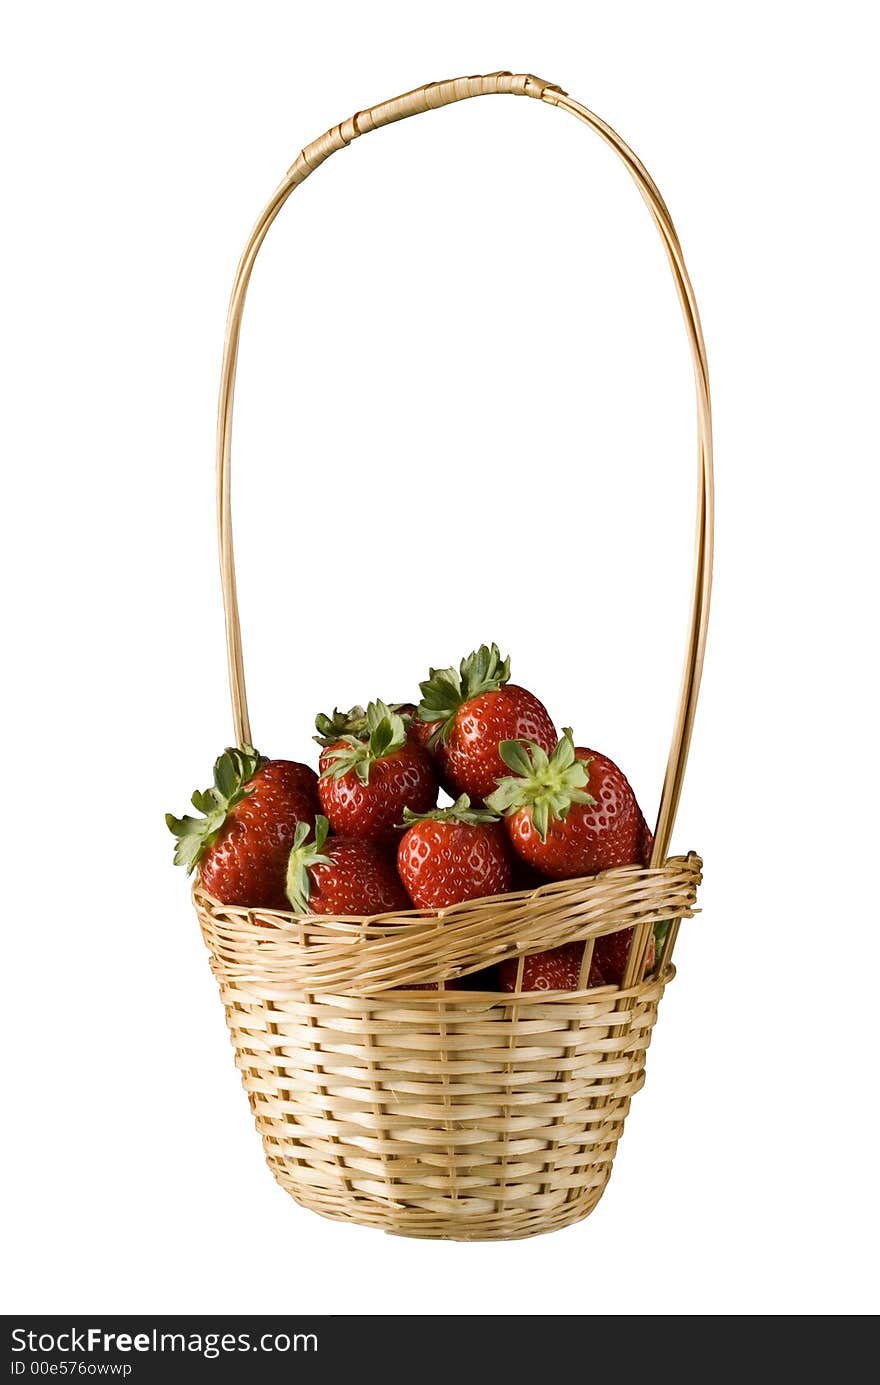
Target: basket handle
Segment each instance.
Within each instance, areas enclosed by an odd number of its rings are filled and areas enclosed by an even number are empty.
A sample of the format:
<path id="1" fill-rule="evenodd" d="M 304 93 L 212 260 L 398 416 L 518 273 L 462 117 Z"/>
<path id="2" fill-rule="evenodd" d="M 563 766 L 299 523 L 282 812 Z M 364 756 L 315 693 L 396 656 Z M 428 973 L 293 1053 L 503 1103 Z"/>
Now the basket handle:
<path id="1" fill-rule="evenodd" d="M 229 306 L 222 367 L 217 429 L 217 502 L 220 557 L 229 675 L 236 743 L 251 743 L 235 576 L 230 500 L 231 437 L 235 379 L 243 308 L 254 263 L 267 232 L 291 193 L 329 156 L 363 134 L 390 123 L 465 99 L 488 94 L 525 95 L 567 111 L 592 128 L 619 156 L 639 189 L 663 240 L 683 312 L 695 372 L 698 447 L 697 538 L 691 609 L 682 683 L 656 826 L 651 866 L 659 865 L 665 859 L 681 792 L 703 664 L 711 589 L 713 500 L 711 411 L 707 359 L 697 305 L 676 231 L 659 190 L 636 155 L 606 122 L 557 87 L 531 75 L 502 72 L 431 83 L 359 113 L 333 128 L 301 151 L 256 223 L 239 263 Z M 632 949 L 628 972 L 641 974 L 650 929 L 641 927 Z M 668 960 L 673 937 L 664 951 Z"/>

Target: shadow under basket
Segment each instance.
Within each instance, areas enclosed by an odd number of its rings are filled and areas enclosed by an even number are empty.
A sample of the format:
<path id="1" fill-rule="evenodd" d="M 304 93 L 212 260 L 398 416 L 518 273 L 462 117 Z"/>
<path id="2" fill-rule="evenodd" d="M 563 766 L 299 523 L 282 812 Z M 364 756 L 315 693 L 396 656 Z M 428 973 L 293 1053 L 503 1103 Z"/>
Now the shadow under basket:
<path id="1" fill-rule="evenodd" d="M 279 1183 L 300 1203 L 324 1215 L 411 1236 L 479 1240 L 526 1237 L 585 1218 L 602 1195 L 633 1094 L 643 1083 L 645 1056 L 663 991 L 674 973 L 670 963 L 681 919 L 693 913 L 701 865 L 698 856 L 666 858 L 688 754 L 705 648 L 712 568 L 712 434 L 707 362 L 696 302 L 670 212 L 645 167 L 609 125 L 558 87 L 529 74 L 496 73 L 432 83 L 352 116 L 301 151 L 256 223 L 240 260 L 230 302 L 221 376 L 217 441 L 218 523 L 228 665 L 236 745 L 253 745 L 246 695 L 231 523 L 231 444 L 234 392 L 243 311 L 254 262 L 272 223 L 293 192 L 329 157 L 371 131 L 469 98 L 508 94 L 569 113 L 592 129 L 622 161 L 646 204 L 663 243 L 681 306 L 693 362 L 697 409 L 697 547 L 684 671 L 649 867 L 626 866 L 591 878 L 546 884 L 534 891 L 456 905 L 431 917 L 417 912 L 373 919 L 307 917 L 226 907 L 195 886 L 194 901 L 224 1002 L 239 1066 L 270 1167 Z M 501 961 L 583 940 L 585 987 L 595 938 L 633 929 L 622 985 L 565 992 L 498 993 L 487 980 L 458 984 Z M 535 321 L 533 304 L 512 302 L 512 320 Z M 663 945 L 652 961 L 651 939 L 656 924 L 668 924 Z"/>
<path id="2" fill-rule="evenodd" d="M 275 1179 L 301 1204 L 331 1218 L 353 1221 L 402 1235 L 468 1240 L 524 1238 L 585 1218 L 602 1196 L 632 1096 L 643 1084 L 645 1057 L 661 996 L 674 971 L 659 955 L 655 973 L 636 985 L 567 992 L 499 992 L 414 987 L 453 985 L 504 958 L 584 938 L 586 974 L 595 937 L 620 929 L 691 915 L 701 864 L 695 855 L 671 859 L 658 869 L 623 868 L 586 880 L 562 882 L 535 891 L 455 906 L 428 920 L 415 913 L 359 922 L 226 908 L 196 886 L 194 900 L 220 989 L 241 1075 Z"/>

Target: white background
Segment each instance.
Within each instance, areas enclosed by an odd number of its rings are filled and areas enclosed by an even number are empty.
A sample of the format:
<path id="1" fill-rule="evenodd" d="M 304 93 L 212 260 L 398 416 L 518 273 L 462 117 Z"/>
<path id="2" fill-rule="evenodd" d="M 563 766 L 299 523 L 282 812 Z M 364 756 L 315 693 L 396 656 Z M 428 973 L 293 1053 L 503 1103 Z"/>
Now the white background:
<path id="1" fill-rule="evenodd" d="M 876 848 L 877 217 L 872 174 L 877 117 L 871 6 L 855 4 L 444 4 L 100 4 L 19 6 L 2 37 L 4 506 L 2 549 L 10 652 L 5 694 L 3 982 L 7 1311 L 803 1314 L 872 1312 L 877 1199 Z M 589 1221 L 548 1238 L 507 1245 L 419 1244 L 324 1221 L 296 1207 L 264 1168 L 182 874 L 172 869 L 163 811 L 180 811 L 230 734 L 213 525 L 213 418 L 225 308 L 237 257 L 257 213 L 302 145 L 355 110 L 430 79 L 506 67 L 556 80 L 611 121 L 642 155 L 672 208 L 701 304 L 715 392 L 718 489 L 717 585 L 703 696 L 674 847 L 704 854 L 702 916 L 682 928 L 678 964 L 607 1194 Z M 235 448 L 238 557 L 255 741 L 272 755 L 306 757 L 314 711 L 372 696 L 408 697 L 425 670 L 496 638 L 558 721 L 623 763 L 648 814 L 655 812 L 677 688 L 691 555 L 694 454 L 693 397 L 684 334 L 658 237 L 624 170 L 583 126 L 533 101 L 496 98 L 463 104 L 371 135 L 321 169 L 286 208 L 258 263 L 244 326 Z"/>

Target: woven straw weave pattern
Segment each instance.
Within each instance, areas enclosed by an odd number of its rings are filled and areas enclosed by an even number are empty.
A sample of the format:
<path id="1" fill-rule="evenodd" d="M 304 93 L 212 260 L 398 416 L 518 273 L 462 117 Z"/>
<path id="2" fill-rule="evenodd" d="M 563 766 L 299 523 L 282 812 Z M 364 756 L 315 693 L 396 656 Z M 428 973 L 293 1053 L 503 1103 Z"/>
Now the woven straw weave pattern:
<path id="1" fill-rule="evenodd" d="M 220 988 L 241 1075 L 273 1175 L 299 1203 L 332 1218 L 351 1220 L 404 1235 L 472 1240 L 524 1237 L 560 1227 L 588 1215 L 603 1193 L 632 1095 L 643 1085 L 645 1053 L 670 969 L 625 991 L 612 987 L 569 993 L 400 990 L 400 975 L 409 987 L 480 970 L 496 960 L 583 938 L 589 940 L 634 924 L 693 914 L 700 860 L 692 855 L 653 869 L 625 868 L 586 880 L 562 882 L 528 893 L 454 906 L 435 919 L 411 915 L 356 921 L 230 910 L 195 888 L 195 902 Z M 315 988 L 332 976 L 338 991 Z"/>

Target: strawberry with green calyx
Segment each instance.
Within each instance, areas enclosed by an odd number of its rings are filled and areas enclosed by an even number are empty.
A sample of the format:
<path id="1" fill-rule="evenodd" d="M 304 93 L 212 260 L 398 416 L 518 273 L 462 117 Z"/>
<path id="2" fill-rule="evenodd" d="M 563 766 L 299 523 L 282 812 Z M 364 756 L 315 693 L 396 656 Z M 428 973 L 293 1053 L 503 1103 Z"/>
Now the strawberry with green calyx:
<path id="1" fill-rule="evenodd" d="M 409 900 L 396 872 L 391 854 L 378 844 L 361 838 L 329 836 L 329 824 L 326 817 L 320 814 L 316 817 L 314 840 L 310 842 L 308 829 L 304 823 L 297 828 L 287 864 L 286 883 L 288 904 L 297 914 L 372 915 L 409 909 Z"/>
<path id="2" fill-rule="evenodd" d="M 186 816 L 179 820 L 168 813 L 166 823 L 177 839 L 174 860 L 190 873 L 198 866 L 202 884 L 209 894 L 226 904 L 253 908 L 288 909 L 285 886 L 287 859 L 298 826 L 307 834 L 319 808 L 316 773 L 304 764 L 282 760 L 268 760 L 249 746 L 228 749 L 215 761 L 213 786 L 192 795 L 192 804 L 203 817 Z"/>
<path id="3" fill-rule="evenodd" d="M 369 733 L 366 708 L 357 703 L 346 712 L 334 707 L 332 714 L 319 713 L 315 719 L 316 735 L 312 737 L 320 746 L 327 747 L 350 735 L 362 739 L 367 737 Z M 413 703 L 388 704 L 389 711 L 400 715 L 409 730 L 416 709 Z"/>
<path id="4" fill-rule="evenodd" d="M 501 779 L 495 792 L 487 800 L 487 805 L 503 815 L 513 848 L 523 859 L 552 880 L 592 875 L 617 866 L 645 863 L 650 854 L 652 839 L 629 782 L 613 761 L 598 753 L 574 745 L 571 730 L 567 729 L 550 756 L 541 746 L 524 742 L 504 742 L 499 752 L 513 775 Z"/>
<path id="5" fill-rule="evenodd" d="M 408 807 L 415 812 L 429 811 L 436 803 L 438 784 L 432 760 L 427 752 L 409 738 L 403 718 L 380 700 L 369 704 L 366 710 L 366 726 L 362 735 L 346 734 L 324 749 L 319 761 L 320 773 L 318 790 L 322 807 L 336 833 L 387 842 L 397 841 L 404 809 Z"/>
<path id="6" fill-rule="evenodd" d="M 506 740 L 531 740 L 551 752 L 558 736 L 546 708 L 529 690 L 509 683 L 510 659 L 502 659 L 497 645 L 484 645 L 462 660 L 458 668 L 431 669 L 427 680 L 420 684 L 422 697 L 417 716 L 431 728 L 430 742 L 443 782 L 455 794 L 465 793 L 478 805 L 494 790 L 497 780 L 505 775 L 505 766 L 499 754 L 499 744 Z"/>
<path id="7" fill-rule="evenodd" d="M 413 904 L 419 908 L 442 908 L 466 900 L 506 893 L 511 888 L 511 857 L 505 831 L 496 814 L 484 809 L 472 808 L 467 795 L 462 795 L 453 806 L 421 814 L 405 810 L 403 819 L 407 829 L 398 846 L 398 870 Z"/>
<path id="8" fill-rule="evenodd" d="M 500 814 L 509 814 L 518 809 L 529 812 L 529 821 L 543 842 L 546 838 L 550 819 L 565 821 L 573 804 L 595 805 L 596 800 L 587 792 L 588 774 L 586 766 L 576 757 L 571 728 L 565 728 L 562 737 L 550 755 L 539 745 L 521 740 L 505 740 L 499 747 L 499 753 L 506 767 L 513 771 L 515 777 L 506 776 L 500 779 L 495 791 L 488 800 L 489 806 Z"/>
<path id="9" fill-rule="evenodd" d="M 493 809 L 506 814 L 505 824 L 517 854 L 547 877 L 561 879 L 590 875 L 617 866 L 648 863 L 653 840 L 629 783 L 616 765 L 606 757 L 575 745 L 569 728 L 549 758 L 540 746 L 506 743 L 500 750 L 513 775 L 502 780 L 487 802 Z M 524 958 L 521 990 L 576 990 L 579 985 L 585 945 L 576 942 Z M 622 984 L 633 931 L 629 929 L 596 938 L 586 987 Z M 498 966 L 500 989 L 510 992 L 517 990 L 518 959 L 508 959 Z M 649 947 L 647 966 L 653 965 L 654 951 Z"/>
<path id="10" fill-rule="evenodd" d="M 366 732 L 366 710 L 358 703 L 346 712 L 334 707 L 332 714 L 319 713 L 315 719 L 316 734 L 313 738 L 319 745 L 326 747 L 334 744 L 346 735 L 363 736 Z"/>

